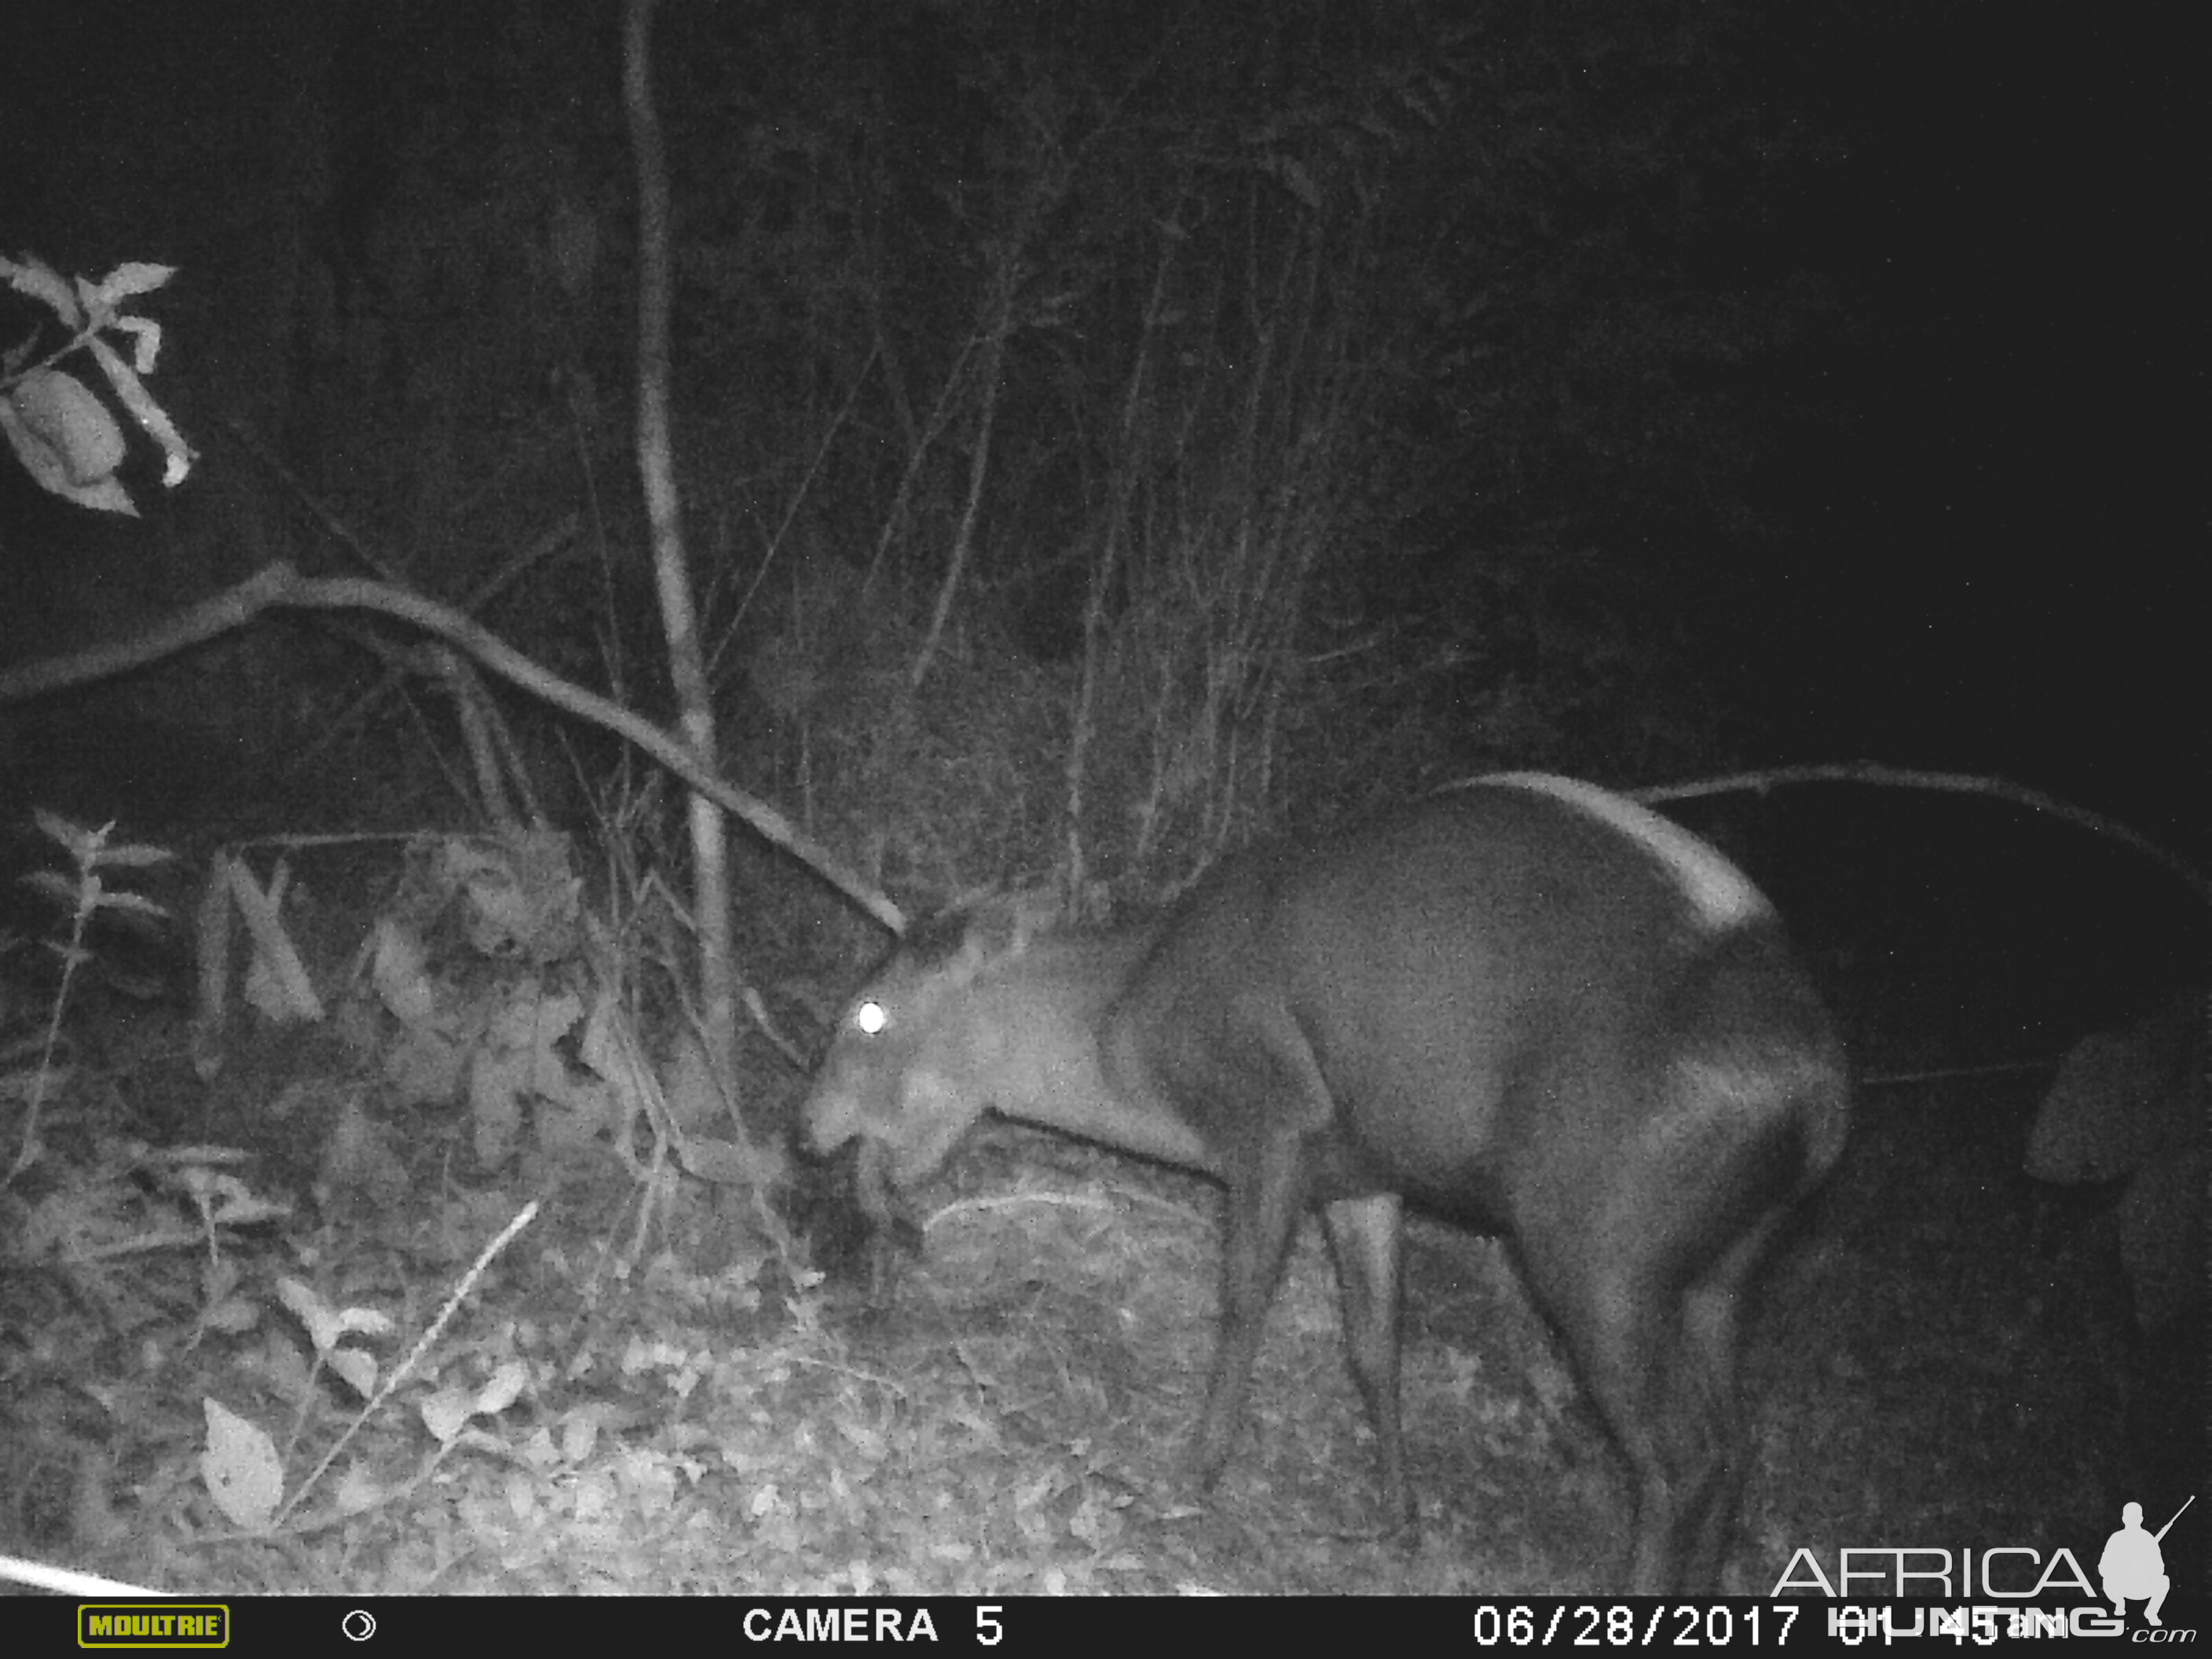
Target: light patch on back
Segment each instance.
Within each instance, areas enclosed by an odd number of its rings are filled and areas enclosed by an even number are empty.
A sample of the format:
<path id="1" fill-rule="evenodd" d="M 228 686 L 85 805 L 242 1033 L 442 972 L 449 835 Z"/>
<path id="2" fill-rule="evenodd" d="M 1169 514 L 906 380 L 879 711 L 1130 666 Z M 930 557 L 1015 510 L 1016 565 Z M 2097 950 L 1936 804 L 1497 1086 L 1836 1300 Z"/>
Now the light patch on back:
<path id="1" fill-rule="evenodd" d="M 1601 822 L 1641 846 L 1665 868 L 1688 902 L 1699 924 L 1711 933 L 1723 932 L 1770 915 L 1771 907 L 1751 881 L 1717 850 L 1673 822 L 1622 796 L 1584 782 L 1540 772 L 1491 775 L 1470 781 L 1473 786 L 1506 786 L 1551 796 Z"/>

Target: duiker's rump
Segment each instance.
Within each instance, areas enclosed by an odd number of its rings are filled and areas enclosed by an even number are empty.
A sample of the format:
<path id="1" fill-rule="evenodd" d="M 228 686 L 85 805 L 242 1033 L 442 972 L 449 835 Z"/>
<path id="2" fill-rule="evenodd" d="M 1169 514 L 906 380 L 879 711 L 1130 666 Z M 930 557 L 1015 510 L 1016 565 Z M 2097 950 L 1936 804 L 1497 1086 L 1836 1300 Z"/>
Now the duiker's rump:
<path id="1" fill-rule="evenodd" d="M 1226 1460 L 1271 1297 L 1302 1208 L 1320 1206 L 1339 1267 L 1351 1364 L 1378 1433 L 1384 1494 L 1395 1515 L 1412 1516 L 1399 1427 L 1397 1313 L 1402 1201 L 1512 1241 L 1533 1298 L 1558 1328 L 1637 1477 L 1630 1589 L 1648 1595 L 1713 1587 L 1745 1461 L 1734 1376 L 1744 1292 L 1783 1220 L 1838 1159 L 1850 1113 L 1846 1067 L 1829 1022 L 1764 896 L 1714 848 L 1633 803 L 1591 786 L 1534 774 L 1481 779 L 1327 841 L 1258 845 L 1230 858 L 1157 920 L 1111 932 L 1025 932 L 1002 909 L 957 913 L 919 929 L 849 1008 L 803 1110 L 809 1140 L 825 1152 L 860 1135 L 872 1173 L 902 1186 L 927 1176 L 985 1108 L 1214 1175 L 1227 1187 L 1219 1343 L 1195 1454 L 1208 1482 Z"/>

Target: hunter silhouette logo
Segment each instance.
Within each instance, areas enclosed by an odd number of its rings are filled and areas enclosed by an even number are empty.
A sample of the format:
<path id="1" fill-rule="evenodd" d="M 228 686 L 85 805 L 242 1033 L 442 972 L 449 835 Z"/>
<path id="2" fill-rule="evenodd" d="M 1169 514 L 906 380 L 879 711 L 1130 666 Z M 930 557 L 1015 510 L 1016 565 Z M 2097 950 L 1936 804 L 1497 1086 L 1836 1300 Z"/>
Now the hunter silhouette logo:
<path id="1" fill-rule="evenodd" d="M 2115 1617 L 2124 1617 L 2127 1600 L 2145 1600 L 2144 1619 L 2149 1626 L 2160 1626 L 2160 1610 L 2171 1587 L 2160 1546 L 2167 1531 L 2195 1500 L 2193 1492 L 2172 1517 L 2154 1535 L 2143 1530 L 2142 1505 L 2131 1501 L 2123 1506 L 2123 1528 L 2111 1534 L 2100 1561 L 2100 1574 L 2106 1596 L 2111 1601 Z"/>

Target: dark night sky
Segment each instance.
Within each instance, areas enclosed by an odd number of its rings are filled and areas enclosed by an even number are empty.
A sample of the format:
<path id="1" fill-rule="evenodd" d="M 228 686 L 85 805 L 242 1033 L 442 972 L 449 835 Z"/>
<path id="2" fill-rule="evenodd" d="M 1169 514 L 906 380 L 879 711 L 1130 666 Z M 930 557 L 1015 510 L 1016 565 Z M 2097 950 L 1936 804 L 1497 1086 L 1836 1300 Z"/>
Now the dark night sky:
<path id="1" fill-rule="evenodd" d="M 2090 796 L 2157 811 L 2166 832 L 2203 848 L 2207 683 L 2203 670 L 2206 585 L 2205 146 L 2185 80 L 2197 55 L 2156 22 L 2184 8 L 2053 11 L 1987 12 L 1866 88 L 1870 109 L 1888 112 L 1856 159 L 1850 277 L 1877 301 L 1892 330 L 1890 349 L 1869 367 L 1863 412 L 1876 427 L 1863 523 L 1827 579 L 1839 588 L 1840 635 L 1866 640 L 1871 748 L 1981 766 L 2023 769 Z M 1847 567 L 1862 557 L 1867 568 L 1853 604 Z"/>
<path id="2" fill-rule="evenodd" d="M 1832 369 L 1860 437 L 1850 452 L 1808 464 L 1799 531 L 1778 586 L 1821 623 L 1766 665 L 1787 760 L 1861 757 L 2005 774 L 2119 814 L 2200 858 L 2207 852 L 2205 626 L 2205 158 L 2191 7 L 1806 7 L 1833 71 L 1820 93 L 1852 141 L 1832 191 L 1783 233 L 1867 309 L 1867 349 Z M 0 171 L 0 240 L 81 269 L 146 256 L 182 264 L 201 304 L 254 266 L 222 204 L 257 186 L 227 155 L 289 73 L 281 35 L 250 7 L 131 7 L 50 9 L 44 41 L 14 31 Z M 171 380 L 189 404 L 196 342 L 174 307 Z"/>

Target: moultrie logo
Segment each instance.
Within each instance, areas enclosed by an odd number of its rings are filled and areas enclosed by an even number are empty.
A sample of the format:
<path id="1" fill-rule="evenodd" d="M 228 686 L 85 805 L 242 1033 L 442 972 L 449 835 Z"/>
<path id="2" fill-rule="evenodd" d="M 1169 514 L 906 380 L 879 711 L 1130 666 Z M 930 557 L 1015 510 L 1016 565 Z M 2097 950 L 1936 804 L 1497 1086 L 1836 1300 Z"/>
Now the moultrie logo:
<path id="1" fill-rule="evenodd" d="M 2142 1505 L 2130 1500 L 2123 1506 L 2121 1528 L 2110 1535 L 2100 1560 L 2100 1576 L 2106 1597 L 2110 1601 L 2116 1618 L 2124 1618 L 2127 1601 L 2144 1601 L 2143 1619 L 2150 1627 L 2162 1626 L 2160 1611 L 2172 1586 L 2160 1547 L 2165 1535 L 2195 1500 L 2193 1493 L 2155 1534 L 2143 1530 Z"/>

